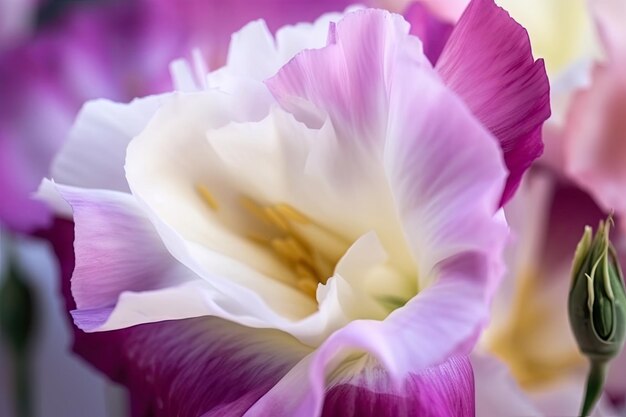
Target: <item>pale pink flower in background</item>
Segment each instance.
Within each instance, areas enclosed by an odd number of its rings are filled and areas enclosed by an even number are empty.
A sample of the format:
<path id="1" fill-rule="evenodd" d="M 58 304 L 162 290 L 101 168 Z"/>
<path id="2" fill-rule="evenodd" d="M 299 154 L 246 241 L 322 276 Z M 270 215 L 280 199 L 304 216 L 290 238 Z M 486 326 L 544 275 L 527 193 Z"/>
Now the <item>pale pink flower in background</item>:
<path id="1" fill-rule="evenodd" d="M 549 115 L 547 79 L 541 62 L 533 61 L 525 31 L 489 0 L 474 0 L 447 38 L 440 54 L 425 55 L 419 39 L 408 34 L 429 20 L 419 12 L 411 27 L 398 15 L 370 9 L 322 17 L 314 24 L 279 29 L 274 39 L 261 21 L 251 23 L 233 36 L 226 65 L 206 75 L 190 72 L 184 64 L 175 64 L 176 85 L 188 92 L 148 97 L 125 105 L 100 100 L 85 105 L 52 169 L 55 186 L 74 211 L 76 265 L 72 279 L 75 324 L 91 334 L 82 336 L 82 353 L 110 376 L 129 386 L 134 414 L 323 416 L 474 415 L 473 377 L 467 357 L 487 320 L 489 304 L 502 272 L 500 257 L 508 231 L 497 209 L 515 192 L 524 171 L 541 152 L 540 126 Z M 442 41 L 426 36 L 424 42 Z"/>
<path id="2" fill-rule="evenodd" d="M 567 172 L 599 202 L 606 211 L 614 210 L 619 217 L 626 218 L 626 170 L 624 162 L 626 158 L 626 25 L 626 2 L 611 0 L 595 0 L 591 4 L 606 53 L 605 59 L 594 66 L 591 86 L 580 91 L 574 98 L 568 115 L 564 143 L 564 159 Z M 622 222 L 622 230 L 626 231 Z"/>

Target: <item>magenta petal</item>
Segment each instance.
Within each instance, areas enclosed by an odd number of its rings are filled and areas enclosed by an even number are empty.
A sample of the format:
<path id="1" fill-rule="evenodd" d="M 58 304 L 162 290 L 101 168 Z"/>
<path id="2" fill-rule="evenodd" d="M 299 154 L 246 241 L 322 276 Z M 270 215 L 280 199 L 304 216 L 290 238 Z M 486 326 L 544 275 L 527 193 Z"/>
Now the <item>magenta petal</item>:
<path id="1" fill-rule="evenodd" d="M 473 0 L 460 19 L 442 53 L 436 68 L 445 82 L 461 97 L 476 116 L 499 139 L 507 167 L 510 172 L 502 198 L 502 204 L 509 200 L 517 188 L 524 172 L 542 152 L 541 127 L 550 114 L 549 99 L 549 84 L 542 59 L 534 62 L 527 32 L 491 0 Z"/>
<path id="2" fill-rule="evenodd" d="M 129 389 L 133 417 L 201 416 L 239 417 L 309 351 L 290 338 L 278 332 L 246 328 L 215 318 L 197 318 L 147 324 L 121 330 L 93 333 L 85 333 L 74 327 L 74 351 L 112 379 Z M 41 234 L 51 242 L 60 261 L 63 294 L 68 311 L 76 306 L 69 290 L 70 278 L 73 267 L 73 226 L 70 222 L 57 220 L 53 228 Z"/>
<path id="3" fill-rule="evenodd" d="M 282 377 L 300 358 L 299 348 L 291 339 L 284 343 L 284 334 L 277 335 L 273 332 L 247 328 L 216 318 L 197 318 L 140 325 L 129 329 L 106 332 L 85 334 L 77 330 L 74 349 L 81 355 L 118 383 L 125 385 L 130 390 L 132 417 L 204 416 L 239 417 Z"/>
<path id="4" fill-rule="evenodd" d="M 435 65 L 453 30 L 453 25 L 435 15 L 421 2 L 413 2 L 404 13 L 404 17 L 411 25 L 410 33 L 420 38 L 423 45 L 424 53 L 433 65 Z"/>
<path id="5" fill-rule="evenodd" d="M 474 379 L 471 365 L 468 358 L 464 357 L 453 357 L 441 364 L 424 370 L 418 374 L 410 374 L 402 390 L 389 393 L 380 393 L 381 385 L 390 382 L 384 370 L 380 368 L 368 375 L 355 375 L 344 382 L 340 382 L 327 392 L 322 417 L 394 417 L 398 416 L 409 417 L 474 417 Z"/>
<path id="6" fill-rule="evenodd" d="M 126 371 L 122 381 L 133 392 L 139 394 L 133 404 L 133 415 L 170 416 L 240 416 L 300 359 L 297 344 L 279 332 L 246 328 L 217 318 L 200 318 L 145 325 L 117 333 L 121 361 L 118 365 Z"/>

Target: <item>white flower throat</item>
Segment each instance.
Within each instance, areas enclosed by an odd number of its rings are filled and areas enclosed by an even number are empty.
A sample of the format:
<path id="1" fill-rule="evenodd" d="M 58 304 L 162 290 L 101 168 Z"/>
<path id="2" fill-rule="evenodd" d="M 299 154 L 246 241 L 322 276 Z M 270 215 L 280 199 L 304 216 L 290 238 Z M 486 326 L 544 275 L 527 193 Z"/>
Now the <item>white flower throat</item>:
<path id="1" fill-rule="evenodd" d="M 336 265 L 342 256 L 350 246 L 349 242 L 331 230 L 313 220 L 289 204 L 282 203 L 263 205 L 248 196 L 241 196 L 239 202 L 252 221 L 247 223 L 251 226 L 245 232 L 245 237 L 266 251 L 268 255 L 273 257 L 290 270 L 292 274 L 289 284 L 315 300 L 319 283 L 325 285 L 327 281 L 333 274 Z M 219 210 L 218 201 L 205 185 L 199 184 L 196 189 L 202 199 L 211 210 L 215 211 Z"/>

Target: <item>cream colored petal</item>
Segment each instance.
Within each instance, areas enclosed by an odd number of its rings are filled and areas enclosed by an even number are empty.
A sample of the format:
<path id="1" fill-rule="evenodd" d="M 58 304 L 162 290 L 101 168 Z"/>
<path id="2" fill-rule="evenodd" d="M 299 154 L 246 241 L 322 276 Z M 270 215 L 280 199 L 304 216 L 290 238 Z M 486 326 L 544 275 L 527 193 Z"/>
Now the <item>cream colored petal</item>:
<path id="1" fill-rule="evenodd" d="M 167 98 L 169 94 L 162 94 L 134 100 L 127 104 L 100 99 L 88 102 L 82 108 L 74 124 L 63 147 L 54 159 L 51 170 L 52 179 L 58 183 L 87 188 L 95 188 L 128 191 L 123 167 L 126 154 L 126 148 L 133 137 L 140 133 L 159 107 Z"/>
<path id="2" fill-rule="evenodd" d="M 274 108 L 268 117 L 261 121 L 242 124 L 231 124 L 209 134 L 208 139 L 215 151 L 228 168 L 240 191 L 262 203 L 284 203 L 296 208 L 312 221 L 308 224 L 294 224 L 295 229 L 319 242 L 321 247 L 327 246 L 332 236 L 349 244 L 368 231 L 375 230 L 385 248 L 391 248 L 391 262 L 403 271 L 412 271 L 412 261 L 406 246 L 380 160 L 358 148 L 339 143 L 332 125 L 327 123 L 319 129 L 310 129 L 279 108 Z"/>

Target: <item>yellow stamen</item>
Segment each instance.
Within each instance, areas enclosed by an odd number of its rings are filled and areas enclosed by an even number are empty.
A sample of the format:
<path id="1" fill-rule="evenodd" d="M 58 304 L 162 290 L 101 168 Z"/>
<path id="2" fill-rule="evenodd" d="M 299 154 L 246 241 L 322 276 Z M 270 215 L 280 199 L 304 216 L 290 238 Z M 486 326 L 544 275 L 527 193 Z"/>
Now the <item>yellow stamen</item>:
<path id="1" fill-rule="evenodd" d="M 285 203 L 281 203 L 274 206 L 275 210 L 285 218 L 289 220 L 292 220 L 299 223 L 306 224 L 312 221 L 305 215 L 290 205 Z"/>
<path id="2" fill-rule="evenodd" d="M 270 239 L 260 234 L 259 234 L 252 232 L 246 234 L 246 237 L 256 243 L 263 245 L 269 245 L 270 243 Z"/>
<path id="3" fill-rule="evenodd" d="M 285 245 L 289 248 L 291 253 L 294 255 L 294 259 L 301 261 L 304 261 L 310 265 L 314 265 L 314 260 L 310 254 L 302 244 L 292 236 L 290 236 L 285 239 Z"/>
<path id="4" fill-rule="evenodd" d="M 278 227 L 284 231 L 289 231 L 289 225 L 287 221 L 280 215 L 278 211 L 277 211 L 271 207 L 264 207 L 263 210 L 266 217 L 270 222 L 272 224 Z"/>
<path id="5" fill-rule="evenodd" d="M 306 278 L 302 278 L 298 280 L 296 284 L 298 289 L 299 289 L 305 293 L 305 294 L 309 295 L 314 298 L 316 297 L 317 288 L 318 286 L 318 282 Z"/>
<path id="6" fill-rule="evenodd" d="M 270 244 L 272 248 L 276 253 L 281 258 L 286 261 L 292 261 L 296 260 L 286 244 L 283 239 L 275 238 L 276 239 L 271 239 Z"/>
<path id="7" fill-rule="evenodd" d="M 208 189 L 204 185 L 200 184 L 199 183 L 196 187 L 197 192 L 198 192 L 205 203 L 213 210 L 217 210 L 218 208 L 217 200 L 216 200 Z"/>
<path id="8" fill-rule="evenodd" d="M 301 278 L 310 279 L 314 281 L 319 281 L 316 275 L 315 276 L 315 271 L 308 266 L 300 262 L 298 262 L 295 267 L 296 274 Z"/>
<path id="9" fill-rule="evenodd" d="M 264 223 L 268 223 L 267 219 L 264 212 L 263 207 L 250 198 L 245 196 L 242 196 L 240 201 L 243 207 L 247 210 L 253 215 L 259 219 L 261 219 Z"/>
<path id="10" fill-rule="evenodd" d="M 316 243 L 319 239 L 325 245 L 324 252 L 330 251 L 339 245 L 338 251 L 342 253 L 345 249 L 342 243 L 337 242 L 341 238 L 316 223 L 289 204 L 283 203 L 272 205 L 263 205 L 251 198 L 242 196 L 240 201 L 243 207 L 253 216 L 272 228 L 264 228 L 257 232 L 247 233 L 246 237 L 268 250 L 282 263 L 294 272 L 293 286 L 315 299 L 318 283 L 325 284 L 329 276 L 331 276 L 336 262 L 327 258 L 309 243 L 311 237 Z"/>

